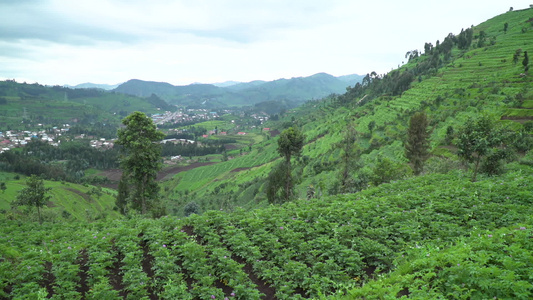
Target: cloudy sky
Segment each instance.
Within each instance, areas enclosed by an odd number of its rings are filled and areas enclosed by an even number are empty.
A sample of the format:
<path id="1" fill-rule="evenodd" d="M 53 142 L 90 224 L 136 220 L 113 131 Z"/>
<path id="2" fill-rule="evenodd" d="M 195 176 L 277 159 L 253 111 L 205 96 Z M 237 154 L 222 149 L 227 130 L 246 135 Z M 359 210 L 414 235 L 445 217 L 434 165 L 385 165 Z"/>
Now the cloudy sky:
<path id="1" fill-rule="evenodd" d="M 408 50 L 422 49 L 425 42 L 441 41 L 450 32 L 457 34 L 463 29 L 508 11 L 511 6 L 516 10 L 529 7 L 531 0 L 365 0 L 188 0 L 0 0 L 0 78 L 54 85 L 77 84 L 86 82 L 116 84 L 135 78 L 144 80 L 169 82 L 173 84 L 210 83 L 232 80 L 238 81 L 267 80 L 311 75 L 322 71 L 336 76 L 356 73 L 363 74 L 371 72 L 386 73 L 400 64 Z"/>

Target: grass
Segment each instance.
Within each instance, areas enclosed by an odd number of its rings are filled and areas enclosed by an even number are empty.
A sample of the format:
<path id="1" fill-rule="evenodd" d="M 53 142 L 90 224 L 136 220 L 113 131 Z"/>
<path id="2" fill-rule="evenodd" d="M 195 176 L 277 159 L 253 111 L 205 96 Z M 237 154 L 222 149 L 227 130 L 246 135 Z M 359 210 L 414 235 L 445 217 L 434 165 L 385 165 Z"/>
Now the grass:
<path id="1" fill-rule="evenodd" d="M 71 216 L 67 218 L 82 221 L 91 221 L 97 218 L 118 218 L 120 215 L 113 210 L 115 200 L 114 191 L 104 188 L 102 196 L 91 195 L 90 191 L 93 187 L 76 184 L 53 181 L 45 181 L 45 187 L 52 188 L 48 195 L 52 198 L 42 212 L 45 218 L 53 219 L 57 218 L 61 219 L 65 216 Z M 7 211 L 12 209 L 11 203 L 16 200 L 17 196 L 22 189 L 26 187 L 24 179 L 14 180 L 10 173 L 2 173 L 0 176 L 4 176 L 7 188 L 5 192 L 0 194 L 0 209 Z M 35 212 L 30 215 L 30 218 L 36 218 Z"/>

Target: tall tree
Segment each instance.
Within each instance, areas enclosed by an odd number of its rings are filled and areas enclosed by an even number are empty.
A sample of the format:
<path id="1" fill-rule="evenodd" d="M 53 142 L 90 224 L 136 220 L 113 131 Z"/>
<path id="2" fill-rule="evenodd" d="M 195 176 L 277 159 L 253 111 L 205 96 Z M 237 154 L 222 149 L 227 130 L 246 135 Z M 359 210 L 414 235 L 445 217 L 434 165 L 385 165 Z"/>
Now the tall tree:
<path id="1" fill-rule="evenodd" d="M 426 114 L 423 112 L 418 112 L 410 118 L 408 131 L 407 132 L 407 140 L 405 144 L 405 153 L 411 164 L 415 175 L 419 175 L 423 170 L 424 162 L 429 158 L 429 139 L 428 122 Z"/>
<path id="2" fill-rule="evenodd" d="M 118 192 L 116 198 L 116 205 L 120 213 L 125 215 L 127 211 L 127 204 L 129 196 L 128 181 L 126 177 L 122 176 L 119 182 L 118 187 Z"/>
<path id="3" fill-rule="evenodd" d="M 359 161 L 360 152 L 358 148 L 355 144 L 357 137 L 357 133 L 355 129 L 352 124 L 348 124 L 342 140 L 335 145 L 342 150 L 341 159 L 341 169 L 340 188 L 340 192 L 345 193 L 350 192 L 350 173 L 354 170 L 360 168 Z M 375 122 L 371 121 L 369 124 L 370 128 L 370 123 Z"/>
<path id="4" fill-rule="evenodd" d="M 524 58 L 522 62 L 522 63 L 524 67 L 524 71 L 527 73 L 529 69 L 528 63 L 529 65 L 529 60 L 527 51 L 524 51 Z"/>
<path id="5" fill-rule="evenodd" d="M 36 207 L 38 211 L 39 223 L 42 224 L 41 208 L 46 205 L 46 204 L 51 197 L 47 194 L 52 188 L 45 188 L 43 179 L 35 175 L 31 175 L 26 182 L 27 187 L 22 189 L 17 195 L 17 199 L 14 204 L 17 205 L 26 205 L 32 207 Z"/>
<path id="6" fill-rule="evenodd" d="M 133 208 L 139 210 L 143 215 L 147 213 L 152 203 L 150 202 L 156 200 L 158 192 L 158 186 L 156 182 L 157 173 L 161 168 L 161 146 L 159 143 L 165 136 L 162 132 L 158 131 L 151 119 L 141 112 L 134 112 L 122 120 L 122 124 L 126 127 L 119 130 L 117 144 L 122 146 L 121 166 L 123 170 L 123 179 L 128 179 L 133 186 L 130 199 Z"/>
<path id="7" fill-rule="evenodd" d="M 289 127 L 280 134 L 278 141 L 278 146 L 277 150 L 281 156 L 285 158 L 285 166 L 286 170 L 285 183 L 285 200 L 289 200 L 292 196 L 292 188 L 293 186 L 291 172 L 291 160 L 292 156 L 299 156 L 303 147 L 304 140 L 304 136 L 302 132 L 298 129 L 293 127 Z"/>

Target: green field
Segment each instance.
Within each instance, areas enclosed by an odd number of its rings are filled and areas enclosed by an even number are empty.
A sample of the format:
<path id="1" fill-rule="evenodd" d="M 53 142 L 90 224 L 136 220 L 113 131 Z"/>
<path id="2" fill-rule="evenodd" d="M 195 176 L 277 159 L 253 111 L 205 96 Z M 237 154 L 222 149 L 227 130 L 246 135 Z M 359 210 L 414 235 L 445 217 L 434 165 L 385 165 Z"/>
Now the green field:
<path id="1" fill-rule="evenodd" d="M 77 221 L 79 222 L 92 221 L 96 219 L 110 219 L 119 218 L 120 216 L 117 212 L 113 210 L 115 201 L 115 191 L 107 189 L 102 189 L 102 195 L 98 196 L 90 192 L 94 187 L 71 183 L 52 181 L 45 181 L 45 187 L 52 189 L 49 193 L 51 199 L 44 208 L 42 212 L 44 220 L 56 222 L 63 220 Z M 37 212 L 34 210 L 24 217 L 18 214 L 25 214 L 23 211 L 13 210 L 11 204 L 16 198 L 19 192 L 26 187 L 25 178 L 17 180 L 13 179 L 16 174 L 8 173 L 0 173 L 0 181 L 5 182 L 7 189 L 2 193 L 0 193 L 0 210 L 12 217 L 19 219 L 29 217 L 32 221 L 37 221 Z"/>

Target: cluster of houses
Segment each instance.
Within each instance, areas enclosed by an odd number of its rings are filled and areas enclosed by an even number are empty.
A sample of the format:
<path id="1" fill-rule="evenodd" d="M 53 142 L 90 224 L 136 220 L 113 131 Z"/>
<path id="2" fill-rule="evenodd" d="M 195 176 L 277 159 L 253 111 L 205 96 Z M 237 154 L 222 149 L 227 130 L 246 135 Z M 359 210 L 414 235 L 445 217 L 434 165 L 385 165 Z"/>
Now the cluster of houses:
<path id="1" fill-rule="evenodd" d="M 53 127 L 52 132 L 46 132 L 46 130 L 32 131 L 24 130 L 26 131 L 21 131 L 9 130 L 4 132 L 0 132 L 0 154 L 13 148 L 22 147 L 24 146 L 33 139 L 37 139 L 48 143 L 53 146 L 58 146 L 60 142 L 59 137 L 64 133 L 68 131 L 68 127 L 61 128 Z"/>
<path id="2" fill-rule="evenodd" d="M 154 123 L 158 125 L 161 124 L 170 123 L 174 124 L 198 121 L 205 121 L 214 119 L 219 117 L 219 114 L 216 112 L 210 112 L 205 109 L 187 109 L 187 111 L 180 110 L 175 112 L 171 112 L 167 111 L 161 114 L 155 114 L 151 117 Z"/>
<path id="3" fill-rule="evenodd" d="M 41 141 L 57 147 L 61 143 L 61 139 L 67 138 L 70 125 L 64 123 L 62 127 L 54 127 L 47 129 L 28 131 L 30 130 L 24 130 L 18 131 L 14 130 L 0 131 L 0 153 L 19 147 L 23 147 L 33 140 L 39 140 Z M 90 143 L 91 147 L 99 149 L 108 149 L 114 147 L 114 141 L 103 138 L 97 138 L 93 136 L 88 136 L 81 134 L 82 135 L 75 136 L 74 139 L 90 139 Z M 37 124 L 42 127 L 42 124 Z"/>
<path id="4" fill-rule="evenodd" d="M 90 142 L 90 146 L 97 149 L 109 149 L 114 147 L 114 140 L 106 140 L 105 138 L 102 138 L 98 139 L 91 139 Z M 84 138 L 86 137 L 81 137 Z"/>

